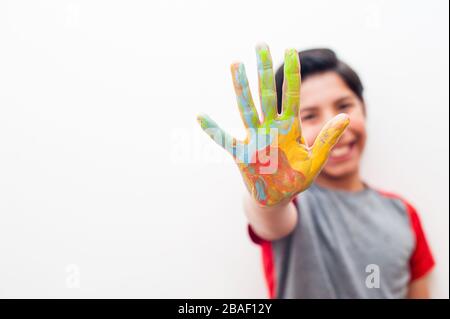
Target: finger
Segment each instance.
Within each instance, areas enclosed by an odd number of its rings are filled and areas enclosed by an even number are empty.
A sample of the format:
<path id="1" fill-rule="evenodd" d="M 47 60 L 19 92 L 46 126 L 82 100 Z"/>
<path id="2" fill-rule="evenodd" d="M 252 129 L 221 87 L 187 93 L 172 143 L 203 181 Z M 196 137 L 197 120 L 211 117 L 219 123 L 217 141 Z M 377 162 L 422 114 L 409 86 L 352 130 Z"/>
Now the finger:
<path id="1" fill-rule="evenodd" d="M 277 116 L 277 98 L 276 94 L 274 76 L 271 55 L 268 46 L 264 44 L 256 46 L 259 85 L 259 89 L 262 113 L 263 113 L 265 122 L 269 121 L 273 119 Z"/>
<path id="2" fill-rule="evenodd" d="M 233 137 L 220 128 L 209 116 L 204 114 L 197 116 L 197 120 L 204 132 L 208 135 L 219 145 L 227 151 L 234 157 L 236 157 L 237 150 L 242 148 L 242 143 L 238 141 Z"/>
<path id="3" fill-rule="evenodd" d="M 259 126 L 259 120 L 258 116 L 251 94 L 249 87 L 244 65 L 241 63 L 236 63 L 231 65 L 231 69 L 234 87 L 236 94 L 239 109 L 244 125 L 248 128 L 255 128 Z"/>
<path id="4" fill-rule="evenodd" d="M 332 148 L 337 142 L 344 132 L 346 128 L 350 122 L 348 115 L 342 113 L 338 115 L 328 122 L 322 129 L 315 141 L 312 148 L 312 166 L 311 168 L 312 176 L 315 176 L 322 168 L 325 163 Z"/>
<path id="5" fill-rule="evenodd" d="M 298 113 L 300 105 L 300 66 L 298 52 L 294 49 L 289 49 L 285 51 L 284 70 L 283 94 L 282 101 L 282 111 L 283 117 L 287 117 L 298 116 Z"/>

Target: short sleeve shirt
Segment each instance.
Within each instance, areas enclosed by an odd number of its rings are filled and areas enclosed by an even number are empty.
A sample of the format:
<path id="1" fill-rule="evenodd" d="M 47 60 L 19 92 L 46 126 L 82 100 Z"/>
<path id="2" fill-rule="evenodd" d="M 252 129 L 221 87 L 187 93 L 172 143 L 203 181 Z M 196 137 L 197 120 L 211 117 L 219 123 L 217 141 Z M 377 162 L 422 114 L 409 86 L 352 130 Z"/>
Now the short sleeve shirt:
<path id="1" fill-rule="evenodd" d="M 287 237 L 274 241 L 267 241 L 258 237 L 249 225 L 250 235 L 253 241 L 261 245 L 263 256 L 263 264 L 270 297 L 275 298 L 406 298 L 410 281 L 425 275 L 434 265 L 434 260 L 427 242 L 416 210 L 409 203 L 397 196 L 376 190 L 368 187 L 358 192 L 349 192 L 326 189 L 314 184 L 310 188 L 297 196 L 294 201 L 298 214 L 298 223 L 295 228 Z"/>

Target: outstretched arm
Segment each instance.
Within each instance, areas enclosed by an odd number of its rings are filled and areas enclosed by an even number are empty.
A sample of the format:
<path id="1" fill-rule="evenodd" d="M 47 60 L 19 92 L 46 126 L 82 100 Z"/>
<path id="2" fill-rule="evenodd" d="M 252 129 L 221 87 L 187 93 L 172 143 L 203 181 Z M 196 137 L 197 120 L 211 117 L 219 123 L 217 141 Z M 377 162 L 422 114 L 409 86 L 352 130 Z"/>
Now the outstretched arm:
<path id="1" fill-rule="evenodd" d="M 275 206 L 267 207 L 261 206 L 248 194 L 246 194 L 244 200 L 244 209 L 248 220 L 254 232 L 261 238 L 265 240 L 271 241 L 280 239 L 290 234 L 296 226 L 298 218 L 296 208 L 293 201 L 283 202 Z"/>

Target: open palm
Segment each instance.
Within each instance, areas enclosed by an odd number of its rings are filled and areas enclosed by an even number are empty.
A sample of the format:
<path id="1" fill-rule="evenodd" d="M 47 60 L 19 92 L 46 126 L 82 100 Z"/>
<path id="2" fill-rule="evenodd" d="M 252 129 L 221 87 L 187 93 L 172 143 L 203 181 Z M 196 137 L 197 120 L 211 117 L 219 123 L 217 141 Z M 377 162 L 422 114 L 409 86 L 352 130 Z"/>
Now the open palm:
<path id="1" fill-rule="evenodd" d="M 263 120 L 259 119 L 250 91 L 243 63 L 236 63 L 231 66 L 233 81 L 240 113 L 248 134 L 244 140 L 240 141 L 226 133 L 211 119 L 205 115 L 198 116 L 198 121 L 205 132 L 232 155 L 240 170 L 248 190 L 257 202 L 264 206 L 272 206 L 290 199 L 307 188 L 318 174 L 325 163 L 331 150 L 349 123 L 348 117 L 344 114 L 339 114 L 324 126 L 315 141 L 312 147 L 309 147 L 302 136 L 299 117 L 300 97 L 300 65 L 297 51 L 293 49 L 285 50 L 284 77 L 282 103 L 282 114 L 277 113 L 277 100 L 272 62 L 269 48 L 265 45 L 261 45 L 256 48 L 258 67 L 259 91 Z"/>

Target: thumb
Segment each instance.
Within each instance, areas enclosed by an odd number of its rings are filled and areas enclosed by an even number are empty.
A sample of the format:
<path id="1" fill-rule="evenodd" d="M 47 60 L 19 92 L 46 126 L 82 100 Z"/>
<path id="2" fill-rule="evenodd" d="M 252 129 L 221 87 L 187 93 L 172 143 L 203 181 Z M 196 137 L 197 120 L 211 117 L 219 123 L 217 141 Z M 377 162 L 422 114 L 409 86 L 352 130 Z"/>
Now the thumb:
<path id="1" fill-rule="evenodd" d="M 312 147 L 312 163 L 311 170 L 312 176 L 317 175 L 320 171 L 328 158 L 330 152 L 332 148 L 337 142 L 344 132 L 346 128 L 350 122 L 348 115 L 341 113 L 329 121 L 322 129 L 316 139 Z"/>

